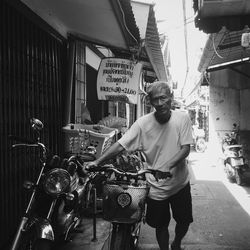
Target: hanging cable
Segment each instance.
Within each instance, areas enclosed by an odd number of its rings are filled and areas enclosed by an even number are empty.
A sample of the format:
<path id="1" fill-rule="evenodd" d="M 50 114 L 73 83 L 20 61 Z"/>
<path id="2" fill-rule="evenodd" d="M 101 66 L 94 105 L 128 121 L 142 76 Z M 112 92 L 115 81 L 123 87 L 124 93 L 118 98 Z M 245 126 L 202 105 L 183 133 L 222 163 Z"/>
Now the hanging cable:
<path id="1" fill-rule="evenodd" d="M 214 32 L 212 35 L 212 42 L 214 51 L 219 58 L 223 59 L 224 58 L 220 55 L 219 54 L 216 49 L 215 47 L 214 36 Z"/>
<path id="2" fill-rule="evenodd" d="M 209 86 L 211 85 L 208 77 L 208 72 L 204 72 L 206 73 L 203 73 L 203 75 L 205 78 Z"/>
<path id="3" fill-rule="evenodd" d="M 121 1 L 117 0 L 119 7 L 122 13 L 123 21 L 125 27 L 127 31 L 130 35 L 136 42 L 138 45 L 139 43 L 133 34 L 131 33 L 126 24 L 125 15 L 120 2 Z"/>

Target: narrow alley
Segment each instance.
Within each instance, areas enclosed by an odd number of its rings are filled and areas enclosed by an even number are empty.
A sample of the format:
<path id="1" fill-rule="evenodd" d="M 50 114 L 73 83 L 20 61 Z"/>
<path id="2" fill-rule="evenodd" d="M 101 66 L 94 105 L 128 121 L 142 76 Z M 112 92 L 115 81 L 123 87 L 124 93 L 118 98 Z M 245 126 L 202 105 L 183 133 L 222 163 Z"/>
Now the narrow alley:
<path id="1" fill-rule="evenodd" d="M 213 162 L 213 157 L 207 153 L 201 153 L 191 152 L 189 159 L 190 167 L 192 174 L 192 179 L 191 183 L 193 200 L 193 209 L 194 221 L 190 227 L 189 231 L 183 241 L 183 245 L 185 250 L 245 250 L 250 250 L 250 245 L 249 237 L 250 233 L 250 188 L 249 184 L 245 186 L 239 186 L 228 181 L 225 177 L 222 166 L 217 162 Z M 141 236 L 140 245 L 140 250 L 147 249 L 159 249 L 155 238 L 154 231 L 146 225 L 144 225 Z M 174 229 L 174 222 L 171 222 L 170 237 L 172 240 Z"/>

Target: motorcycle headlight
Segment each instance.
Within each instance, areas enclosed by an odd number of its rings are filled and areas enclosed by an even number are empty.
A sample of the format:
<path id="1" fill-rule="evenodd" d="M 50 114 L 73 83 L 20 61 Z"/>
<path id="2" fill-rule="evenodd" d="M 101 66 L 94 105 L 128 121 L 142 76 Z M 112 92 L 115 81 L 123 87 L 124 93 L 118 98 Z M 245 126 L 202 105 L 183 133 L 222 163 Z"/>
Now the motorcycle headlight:
<path id="1" fill-rule="evenodd" d="M 66 170 L 58 168 L 55 168 L 46 173 L 45 177 L 44 178 L 43 185 L 45 192 L 52 196 L 57 196 L 68 191 L 70 186 L 70 176 L 68 172 Z"/>

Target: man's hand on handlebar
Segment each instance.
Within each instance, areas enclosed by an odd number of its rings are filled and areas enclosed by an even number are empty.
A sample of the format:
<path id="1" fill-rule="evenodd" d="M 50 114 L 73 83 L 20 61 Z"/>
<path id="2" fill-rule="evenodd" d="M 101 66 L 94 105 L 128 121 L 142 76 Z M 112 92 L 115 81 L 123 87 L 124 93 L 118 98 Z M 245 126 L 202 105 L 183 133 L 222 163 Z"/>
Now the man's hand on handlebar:
<path id="1" fill-rule="evenodd" d="M 168 171 L 169 172 L 157 171 L 157 169 L 154 175 L 154 176 L 157 181 L 161 179 L 168 179 L 172 177 L 172 174 Z"/>
<path id="2" fill-rule="evenodd" d="M 87 170 L 93 168 L 98 167 L 98 162 L 96 161 L 90 161 L 92 162 L 88 162 L 84 164 L 84 165 L 86 169 Z"/>

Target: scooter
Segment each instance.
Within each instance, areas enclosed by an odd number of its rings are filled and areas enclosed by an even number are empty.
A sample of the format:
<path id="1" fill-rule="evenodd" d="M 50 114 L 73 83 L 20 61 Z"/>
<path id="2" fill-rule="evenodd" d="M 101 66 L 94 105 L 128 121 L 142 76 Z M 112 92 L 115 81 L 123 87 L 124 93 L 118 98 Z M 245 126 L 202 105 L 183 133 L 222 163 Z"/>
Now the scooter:
<path id="1" fill-rule="evenodd" d="M 89 169 L 87 170 L 91 172 L 97 172 L 100 174 L 106 175 L 107 178 L 103 185 L 103 218 L 112 223 L 112 230 L 109 239 L 105 243 L 104 249 L 115 250 L 131 250 L 137 249 L 140 233 L 141 225 L 144 220 L 145 214 L 145 201 L 149 191 L 149 187 L 145 179 L 145 174 L 153 174 L 155 177 L 160 176 L 160 178 L 171 178 L 171 174 L 168 172 L 163 172 L 151 169 L 143 169 L 136 172 L 129 172 L 118 168 L 111 164 L 108 164 L 103 166 Z"/>
<path id="2" fill-rule="evenodd" d="M 235 182 L 239 185 L 243 184 L 245 180 L 245 174 L 249 171 L 249 167 L 246 163 L 246 161 L 243 155 L 242 145 L 238 144 L 238 139 L 237 141 L 238 136 L 236 131 L 232 131 L 231 134 L 226 133 L 223 139 L 222 144 L 222 150 L 225 158 L 224 161 L 224 170 L 229 181 L 234 182 Z"/>
<path id="3" fill-rule="evenodd" d="M 196 151 L 196 152 L 201 153 L 203 153 L 206 149 L 207 147 L 205 139 L 205 133 L 203 129 L 197 129 L 193 130 L 194 147 Z"/>
<path id="4" fill-rule="evenodd" d="M 35 183 L 25 180 L 24 187 L 32 192 L 26 209 L 17 230 L 16 234 L 12 243 L 11 250 L 49 250 L 70 239 L 70 233 L 74 231 L 79 223 L 84 200 L 83 198 L 88 177 L 78 167 L 79 156 L 72 156 L 68 159 L 62 159 L 56 155 L 50 157 L 47 149 L 44 144 L 40 142 L 40 132 L 44 126 L 39 119 L 31 118 L 31 128 L 35 131 L 36 137 L 35 141 L 31 141 L 26 139 L 15 136 L 10 137 L 20 143 L 12 144 L 12 148 L 23 147 L 39 148 L 39 158 L 41 163 L 40 170 Z"/>

